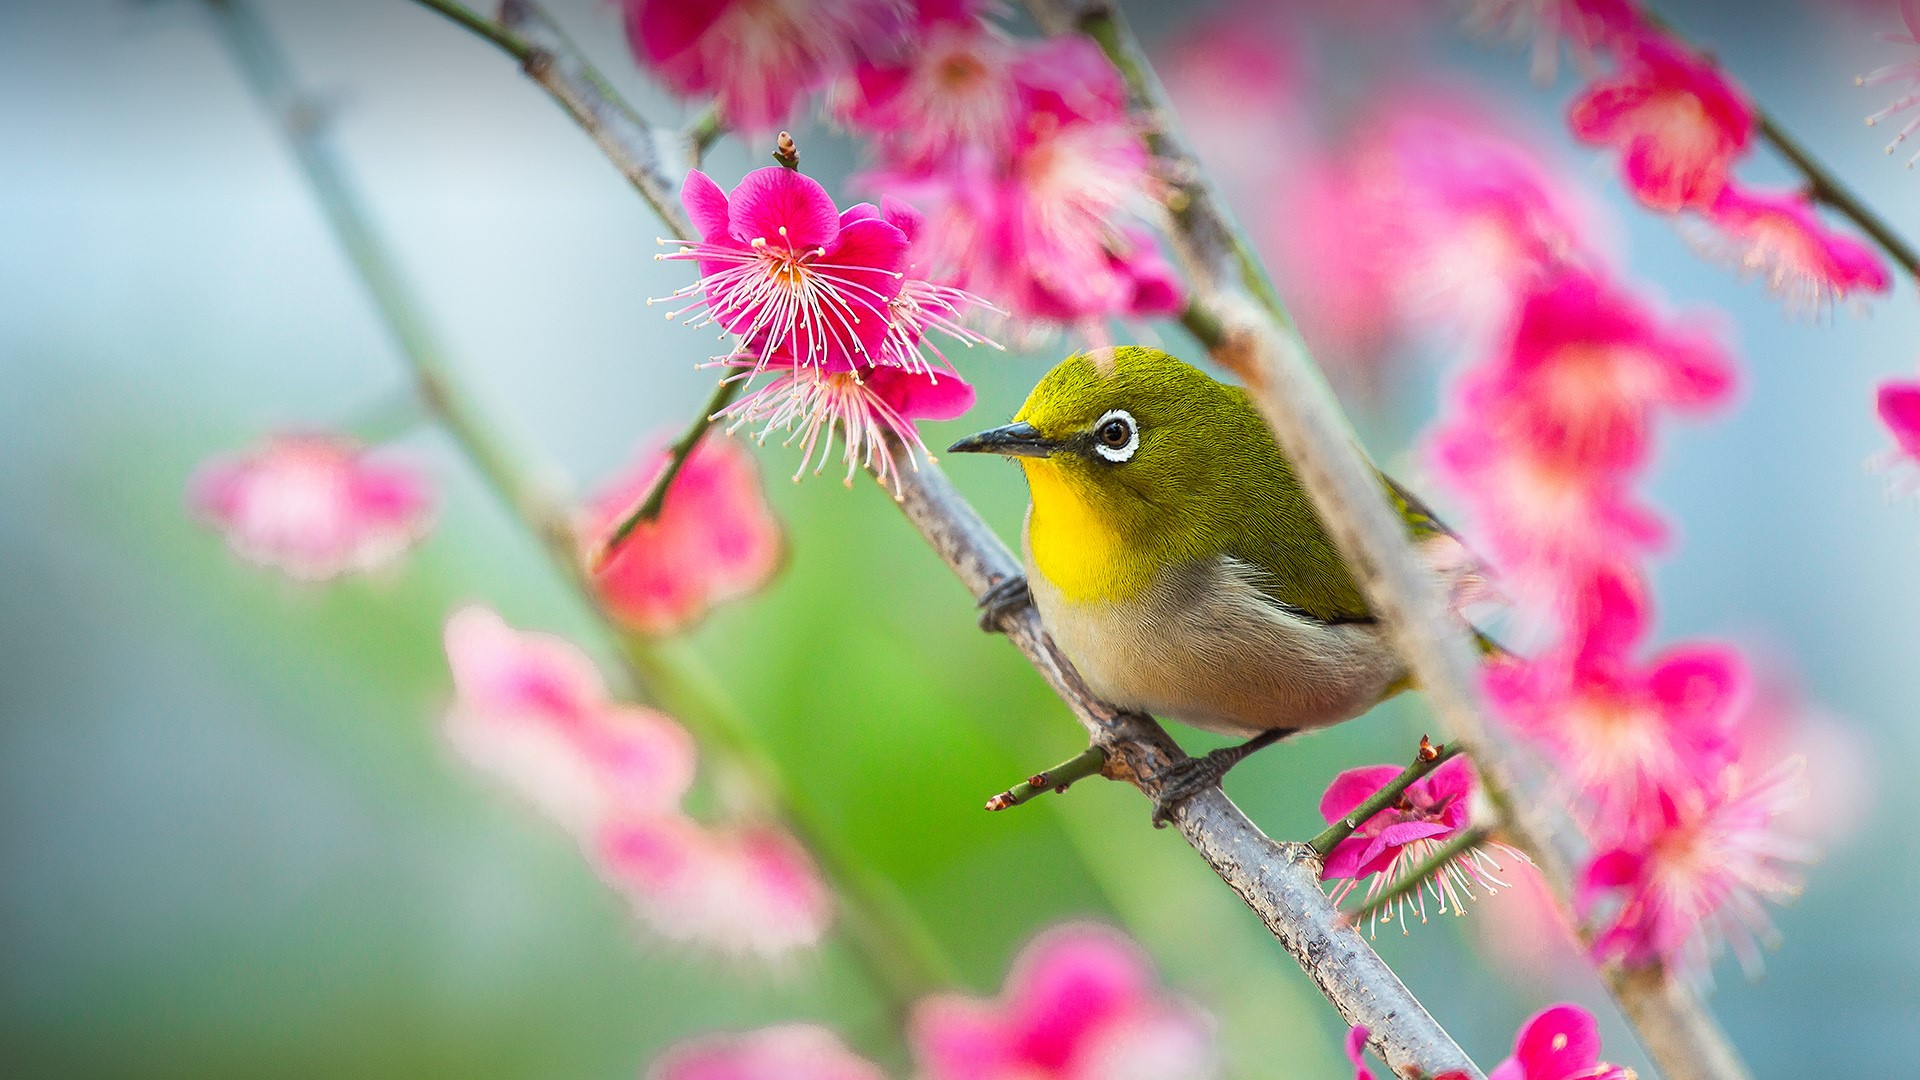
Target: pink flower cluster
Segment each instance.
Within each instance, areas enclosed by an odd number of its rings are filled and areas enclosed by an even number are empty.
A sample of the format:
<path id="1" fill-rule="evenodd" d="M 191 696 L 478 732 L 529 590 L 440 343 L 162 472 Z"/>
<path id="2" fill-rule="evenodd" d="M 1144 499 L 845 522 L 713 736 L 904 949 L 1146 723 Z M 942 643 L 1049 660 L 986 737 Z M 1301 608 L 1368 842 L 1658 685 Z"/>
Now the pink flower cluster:
<path id="1" fill-rule="evenodd" d="M 1731 173 L 1755 136 L 1756 114 L 1742 91 L 1708 58 L 1700 56 L 1649 22 L 1627 0 L 1609 0 L 1601 14 L 1589 0 L 1561 0 L 1560 7 L 1584 9 L 1590 17 L 1578 23 L 1580 41 L 1612 55 L 1616 70 L 1593 80 L 1570 105 L 1568 120 L 1574 135 L 1585 142 L 1618 150 L 1627 189 L 1648 208 L 1668 213 L 1691 212 L 1701 245 L 1742 270 L 1760 275 L 1793 306 L 1819 312 L 1839 300 L 1889 290 L 1891 278 L 1877 255 L 1863 242 L 1826 228 L 1803 195 L 1745 190 Z"/>
<path id="2" fill-rule="evenodd" d="M 873 190 L 897 193 L 929 211 L 928 264 L 962 286 L 994 298 L 1018 317 L 1089 325 L 1093 334 L 1104 317 L 1147 318 L 1177 314 L 1183 303 L 1177 278 L 1145 226 L 1158 214 L 1165 188 L 1140 128 L 1129 118 L 1122 79 L 1095 44 L 1077 34 L 1040 42 L 1017 41 L 986 19 L 972 0 L 921 0 L 910 33 L 892 53 L 858 65 L 837 91 L 838 113 L 848 125 L 870 137 L 878 162 L 863 180 Z"/>
<path id="3" fill-rule="evenodd" d="M 921 1001 L 911 1013 L 909 1037 L 921 1080 L 1209 1080 L 1219 1074 L 1209 1020 L 1192 1006 L 1158 991 L 1152 967 L 1137 946 L 1117 932 L 1093 925 L 1067 924 L 1042 933 L 1015 961 L 1004 991 L 995 1001 L 944 993 Z M 694 1041 L 669 1050 L 648 1072 L 649 1080 L 882 1080 L 884 1072 L 846 1048 L 834 1033 L 816 1026 L 796 1025 Z"/>
<path id="4" fill-rule="evenodd" d="M 772 166 L 752 171 L 729 194 L 697 169 L 689 174 L 682 197 L 700 240 L 661 257 L 696 262 L 701 277 L 674 295 L 689 302 L 673 315 L 699 312 L 697 325 L 716 324 L 738 342 L 733 352 L 719 361 L 747 380 L 771 371 L 775 377 L 724 410 L 736 426 L 759 422 L 761 440 L 780 428 L 801 445 L 801 475 L 812 462 L 824 469 L 837 430 L 842 438 L 848 481 L 863 466 L 885 483 L 894 472 L 894 442 L 905 446 L 913 463 L 923 451 L 914 420 L 954 418 L 970 408 L 975 394 L 925 335 L 932 329 L 969 345 L 986 341 L 960 323 L 967 310 L 984 303 L 970 293 L 927 277 L 916 244 L 924 237 L 920 216 L 902 203 L 858 204 L 841 211 L 821 184 L 795 170 Z"/>
<path id="5" fill-rule="evenodd" d="M 1365 898 L 1369 908 L 1383 891 L 1398 884 L 1468 827 L 1476 783 L 1466 758 L 1453 758 L 1409 786 L 1397 802 L 1373 815 L 1326 855 L 1321 880 L 1336 882 L 1331 896 L 1338 905 L 1364 880 L 1372 878 Z M 1411 912 L 1426 922 L 1428 896 L 1438 903 L 1438 913 L 1464 915 L 1466 902 L 1477 897 L 1476 888 L 1491 893 L 1507 884 L 1496 876 L 1501 866 L 1486 850 L 1477 847 L 1461 853 L 1419 887 L 1373 914 L 1374 927 L 1398 917 L 1405 933 Z M 1395 765 L 1380 765 L 1347 770 L 1336 777 L 1323 794 L 1319 810 L 1329 824 L 1342 820 L 1397 777 L 1403 769 Z M 1504 854 L 1523 861 L 1525 856 L 1503 845 L 1494 845 Z"/>
<path id="6" fill-rule="evenodd" d="M 766 503 L 752 457 L 736 440 L 712 433 L 695 446 L 667 493 L 658 518 L 640 525 L 594 570 L 594 582 L 607 610 L 624 623 L 651 636 L 689 629 L 713 606 L 751 594 L 766 584 L 779 568 L 782 556 L 782 534 Z M 581 533 L 599 551 L 615 526 L 653 486 L 668 462 L 665 449 L 644 451 L 636 465 L 610 483 L 589 505 Z"/>
<path id="7" fill-rule="evenodd" d="M 706 827 L 687 816 L 680 806 L 696 775 L 694 741 L 680 725 L 660 712 L 611 700 L 592 660 L 575 645 L 557 636 L 517 631 L 485 607 L 469 607 L 457 612 L 447 621 L 444 640 L 456 692 L 443 729 L 451 746 L 470 766 L 505 784 L 576 838 L 595 869 L 630 901 L 642 922 L 661 937 L 735 955 L 776 960 L 817 944 L 831 920 L 832 901 L 806 851 L 774 826 L 753 822 Z"/>
<path id="8" fill-rule="evenodd" d="M 1468 509 L 1474 546 L 1493 561 L 1502 589 L 1518 603 L 1529 628 L 1546 642 L 1531 660 L 1510 659 L 1490 665 L 1487 691 L 1514 728 L 1549 757 L 1595 849 L 1581 898 L 1598 927 L 1596 949 L 1608 959 L 1663 962 L 1676 972 L 1702 973 L 1713 942 L 1727 936 L 1744 957 L 1766 932 L 1762 902 L 1791 895 L 1797 846 L 1778 839 L 1774 823 L 1795 789 L 1790 780 L 1756 762 L 1751 740 L 1741 737 L 1750 677 L 1738 653 L 1721 645 L 1690 643 L 1645 656 L 1653 622 L 1642 563 L 1662 544 L 1666 526 L 1637 494 L 1663 417 L 1706 412 L 1732 396 L 1735 363 L 1706 325 L 1662 316 L 1577 247 L 1536 245 L 1506 279 L 1516 285 L 1484 357 L 1463 373 L 1429 448 L 1435 471 Z M 1506 204 L 1540 206 L 1538 183 L 1519 182 Z M 1749 859 L 1702 857 L 1705 851 L 1753 852 Z M 1558 228 L 1549 234 L 1571 240 L 1578 231 Z"/>
<path id="9" fill-rule="evenodd" d="M 431 528 L 433 499 L 426 480 L 413 467 L 376 457 L 351 438 L 326 433 L 289 433 L 271 436 L 243 454 L 216 458 L 202 465 L 189 484 L 189 505 L 200 519 L 223 533 L 235 555 L 302 581 L 321 581 L 377 569 L 396 560 Z"/>
<path id="10" fill-rule="evenodd" d="M 1531 1016 L 1515 1036 L 1513 1054 L 1488 1073 L 1489 1080 L 1633 1080 L 1634 1071 L 1601 1061 L 1598 1026 L 1591 1014 L 1578 1006 L 1560 1003 Z M 1345 1046 L 1356 1073 L 1356 1080 L 1375 1080 L 1365 1063 L 1363 1055 L 1370 1032 L 1364 1026 L 1351 1029 Z M 1452 1071 L 1433 1078 L 1442 1080 L 1463 1075 Z"/>

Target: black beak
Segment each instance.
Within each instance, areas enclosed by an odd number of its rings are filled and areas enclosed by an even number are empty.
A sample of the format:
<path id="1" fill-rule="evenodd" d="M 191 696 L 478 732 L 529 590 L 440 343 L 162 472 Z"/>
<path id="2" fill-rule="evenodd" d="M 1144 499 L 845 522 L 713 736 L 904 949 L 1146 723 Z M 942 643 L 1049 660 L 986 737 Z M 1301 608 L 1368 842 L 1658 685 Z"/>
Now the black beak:
<path id="1" fill-rule="evenodd" d="M 957 441 L 948 450 L 953 453 L 993 453 L 1001 455 L 1046 458 L 1059 448 L 1059 444 L 1045 438 L 1029 424 L 1022 422 L 983 431 Z"/>

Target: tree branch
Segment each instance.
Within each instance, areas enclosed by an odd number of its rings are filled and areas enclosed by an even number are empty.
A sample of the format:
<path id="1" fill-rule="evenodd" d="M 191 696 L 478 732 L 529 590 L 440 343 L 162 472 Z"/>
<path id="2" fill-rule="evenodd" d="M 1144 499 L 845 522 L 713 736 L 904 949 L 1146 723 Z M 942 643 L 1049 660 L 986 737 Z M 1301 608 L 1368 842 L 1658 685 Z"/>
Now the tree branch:
<path id="1" fill-rule="evenodd" d="M 309 185 L 415 375 L 422 401 L 460 446 L 511 511 L 537 535 L 556 568 L 619 644 L 624 673 L 635 690 L 649 693 L 691 726 L 720 761 L 743 775 L 821 863 L 841 902 L 841 920 L 854 953 L 880 989 L 902 1010 L 930 990 L 951 983 L 950 968 L 933 939 L 888 884 L 865 870 L 762 752 L 732 705 L 695 681 L 646 640 L 626 632 L 607 613 L 581 565 L 568 505 L 521 463 L 528 457 L 507 446 L 491 421 L 463 390 L 418 298 L 375 224 L 309 97 L 295 84 L 288 59 L 247 0 L 205 0 L 225 44 L 254 92 L 277 119 Z M 482 33 L 508 53 L 527 42 L 515 33 Z M 428 3 L 444 13 L 457 5 Z"/>
<path id="2" fill-rule="evenodd" d="M 986 811 L 995 812 L 1023 804 L 1048 791 L 1064 793 L 1072 784 L 1103 772 L 1107 761 L 1106 752 L 1098 746 L 1090 746 L 1069 760 L 1036 774 L 989 799 L 985 805 Z"/>
<path id="3" fill-rule="evenodd" d="M 1185 178 L 1169 239 L 1187 270 L 1193 294 L 1184 322 L 1208 347 L 1217 362 L 1240 377 L 1294 466 L 1332 537 L 1421 689 L 1432 712 L 1472 755 L 1504 825 L 1527 850 L 1565 905 L 1570 891 L 1572 856 L 1555 840 L 1571 834 L 1565 819 L 1540 802 L 1514 799 L 1523 766 L 1512 747 L 1493 735 L 1479 695 L 1479 656 L 1463 625 L 1453 616 L 1438 582 L 1422 565 L 1330 389 L 1309 356 L 1253 252 L 1196 158 L 1166 123 L 1154 123 L 1150 134 L 1153 150 Z M 1670 1080 L 1747 1080 L 1748 1073 L 1723 1033 L 1695 996 L 1676 984 L 1653 995 L 1650 981 L 1610 971 L 1608 981 L 1651 1056 Z M 1172 116 L 1171 106 L 1142 50 L 1116 9 L 1104 0 L 1083 7 L 1070 0 L 1026 0 L 1038 23 L 1051 32 L 1079 31 L 1098 41 L 1127 79 L 1136 104 L 1151 121 Z"/>
<path id="4" fill-rule="evenodd" d="M 1318 859 L 1307 844 L 1278 844 L 1264 835 L 1215 787 L 1184 803 L 1174 814 L 1176 827 L 1215 871 L 1251 907 L 1349 1023 L 1372 1028 L 1375 1048 L 1399 1076 L 1411 1077 L 1457 1070 L 1477 1079 L 1483 1075 L 1328 900 L 1318 885 Z M 532 3 L 510 0 L 503 7 L 502 24 L 531 40 L 544 61 L 524 63 L 528 75 L 554 95 L 644 196 L 671 188 L 657 157 L 628 142 L 646 134 L 630 109 L 616 103 L 601 80 L 583 77 L 585 65 L 563 40 L 537 30 L 551 25 Z M 1094 698 L 1041 628 L 1037 614 L 1030 607 L 1004 620 L 1007 635 L 1069 706 L 1109 760 L 1108 772 L 1128 779 L 1151 797 L 1165 768 L 1185 756 L 1152 718 L 1122 712 Z M 1022 570 L 1014 557 L 930 461 L 914 465 L 905 446 L 892 445 L 902 510 L 975 597 Z M 665 218 L 672 229 L 685 222 L 676 210 Z M 628 117 L 628 123 L 607 123 L 612 116 Z"/>

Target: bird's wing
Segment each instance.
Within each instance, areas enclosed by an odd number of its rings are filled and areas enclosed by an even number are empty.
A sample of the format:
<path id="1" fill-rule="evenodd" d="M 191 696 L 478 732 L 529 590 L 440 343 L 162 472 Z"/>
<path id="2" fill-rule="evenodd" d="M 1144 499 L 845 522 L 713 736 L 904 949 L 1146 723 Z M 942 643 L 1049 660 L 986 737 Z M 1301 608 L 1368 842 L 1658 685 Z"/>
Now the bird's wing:
<path id="1" fill-rule="evenodd" d="M 1247 566 L 1250 577 L 1276 608 L 1288 614 L 1307 616 L 1329 624 L 1368 623 L 1376 619 L 1315 514 L 1307 528 L 1300 526 L 1254 536 L 1227 554 Z M 1422 500 L 1388 475 L 1375 471 L 1427 565 L 1441 576 L 1457 609 L 1496 597 L 1482 564 Z"/>

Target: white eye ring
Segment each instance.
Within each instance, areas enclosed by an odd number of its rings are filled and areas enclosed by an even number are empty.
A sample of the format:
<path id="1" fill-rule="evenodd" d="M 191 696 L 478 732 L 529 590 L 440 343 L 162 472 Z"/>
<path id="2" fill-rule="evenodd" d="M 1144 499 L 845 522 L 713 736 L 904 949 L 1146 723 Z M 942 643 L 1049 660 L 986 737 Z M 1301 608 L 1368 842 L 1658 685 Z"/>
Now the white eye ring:
<path id="1" fill-rule="evenodd" d="M 1094 451 L 1108 462 L 1120 463 L 1128 461 L 1138 449 L 1140 439 L 1139 426 L 1134 417 L 1125 410 L 1115 409 L 1104 413 L 1092 427 L 1095 436 Z M 1111 422 L 1116 420 L 1123 422 L 1129 434 L 1124 445 L 1116 447 L 1107 445 L 1098 434 Z"/>

